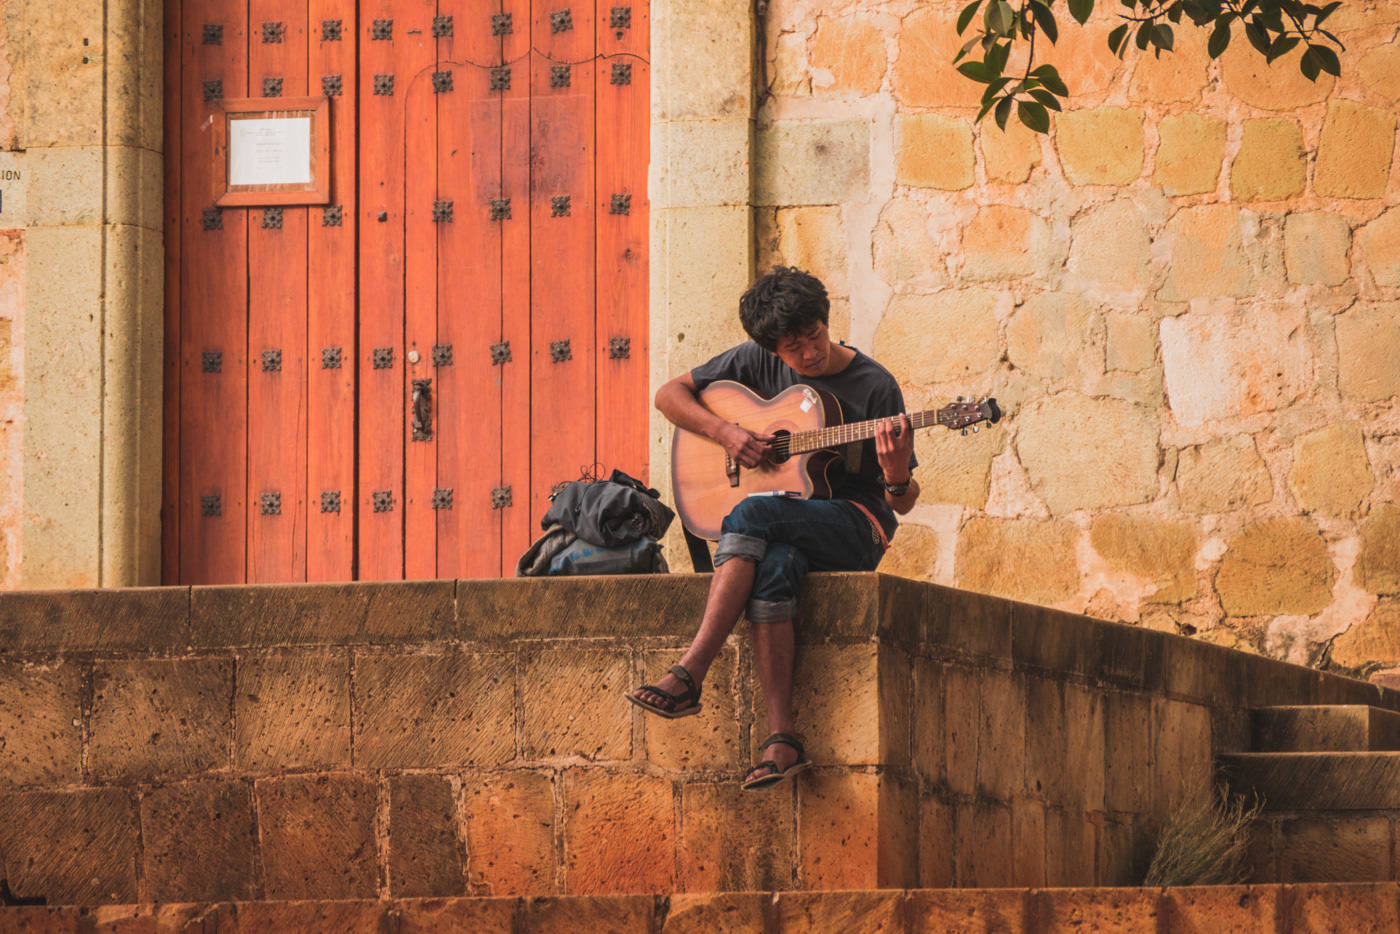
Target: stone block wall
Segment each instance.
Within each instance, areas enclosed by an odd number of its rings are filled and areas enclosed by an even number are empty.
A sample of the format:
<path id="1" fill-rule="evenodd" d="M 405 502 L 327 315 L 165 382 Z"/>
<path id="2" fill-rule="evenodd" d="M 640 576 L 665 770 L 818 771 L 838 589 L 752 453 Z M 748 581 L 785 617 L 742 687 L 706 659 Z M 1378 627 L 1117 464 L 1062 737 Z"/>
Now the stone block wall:
<path id="1" fill-rule="evenodd" d="M 956 8 L 901 0 L 773 0 L 763 21 L 762 74 L 772 91 L 756 98 L 752 167 L 756 266 L 791 262 L 821 275 L 833 296 L 833 330 L 893 369 L 912 408 L 938 407 L 958 395 L 995 395 L 1009 416 L 1001 427 L 965 437 L 936 429 L 918 437 L 920 501 L 897 537 L 884 570 L 1313 664 L 1366 673 L 1400 665 L 1400 160 L 1396 154 L 1400 5 L 1390 0 L 1344 7 L 1333 21 L 1346 47 L 1341 78 L 1307 82 L 1292 55 L 1268 67 L 1240 35 L 1218 62 L 1206 56 L 1204 32 L 1181 26 L 1174 54 L 1111 56 L 1104 43 L 1118 9 L 1103 2 L 1084 28 L 1065 19 L 1058 45 L 1036 50 L 1063 73 L 1072 95 L 1048 136 L 973 121 L 981 88 L 954 72 Z M 696 363 L 699 355 L 670 336 L 670 373 Z M 733 299 L 703 311 L 717 328 L 733 319 Z"/>
<path id="2" fill-rule="evenodd" d="M 891 577 L 816 574 L 804 594 L 794 700 L 814 769 L 770 794 L 743 793 L 737 785 L 762 736 L 763 711 L 746 637 L 735 638 L 710 673 L 701 715 L 672 722 L 643 715 L 621 693 L 666 670 L 696 626 L 708 579 L 696 577 L 203 588 L 0 594 L 0 866 L 14 891 L 60 904 L 871 888 L 1128 884 L 1140 879 L 1157 826 L 1175 800 L 1210 781 L 1214 751 L 1246 748 L 1251 705 L 1345 701 L 1400 708 L 1400 695 L 1366 684 L 1182 638 Z"/>

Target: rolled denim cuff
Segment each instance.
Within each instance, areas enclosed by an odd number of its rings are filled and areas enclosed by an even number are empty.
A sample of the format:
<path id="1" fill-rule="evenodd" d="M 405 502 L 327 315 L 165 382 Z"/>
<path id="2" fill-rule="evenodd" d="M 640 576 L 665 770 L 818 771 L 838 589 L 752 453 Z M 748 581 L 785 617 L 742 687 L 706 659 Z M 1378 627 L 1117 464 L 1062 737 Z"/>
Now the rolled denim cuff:
<path id="1" fill-rule="evenodd" d="M 793 618 L 795 607 L 794 601 L 784 601 L 780 602 L 760 600 L 750 600 L 747 605 L 746 615 L 751 623 L 766 623 L 787 621 Z"/>
<path id="2" fill-rule="evenodd" d="M 739 557 L 757 562 L 762 560 L 767 550 L 767 543 L 764 539 L 753 536 L 729 532 L 720 535 L 712 563 L 717 567 L 732 558 Z"/>

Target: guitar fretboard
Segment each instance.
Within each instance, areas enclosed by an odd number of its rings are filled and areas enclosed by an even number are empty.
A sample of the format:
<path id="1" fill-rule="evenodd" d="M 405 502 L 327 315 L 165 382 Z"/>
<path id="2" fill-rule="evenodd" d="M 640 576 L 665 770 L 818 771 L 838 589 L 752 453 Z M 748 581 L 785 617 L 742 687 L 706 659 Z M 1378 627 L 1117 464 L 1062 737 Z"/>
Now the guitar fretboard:
<path id="1" fill-rule="evenodd" d="M 884 418 L 842 424 L 816 430 L 792 433 L 789 450 L 791 454 L 800 454 L 873 438 L 876 433 L 876 427 Z M 946 416 L 938 410 L 926 410 L 909 414 L 910 425 L 915 430 L 937 424 L 946 424 L 951 421 L 953 416 Z"/>

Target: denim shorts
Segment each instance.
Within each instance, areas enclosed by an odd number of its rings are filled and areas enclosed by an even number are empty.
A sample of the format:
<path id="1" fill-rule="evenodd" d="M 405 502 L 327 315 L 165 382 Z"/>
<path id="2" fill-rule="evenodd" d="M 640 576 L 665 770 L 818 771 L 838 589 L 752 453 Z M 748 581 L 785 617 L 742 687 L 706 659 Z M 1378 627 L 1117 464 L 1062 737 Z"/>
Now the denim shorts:
<path id="1" fill-rule="evenodd" d="M 837 499 L 806 500 L 760 495 L 741 501 L 724 520 L 713 562 L 717 567 L 732 558 L 740 557 L 756 561 L 756 575 L 746 614 L 752 623 L 784 621 L 793 618 L 798 588 L 807 571 L 874 571 L 884 552 L 867 515 L 849 501 Z"/>

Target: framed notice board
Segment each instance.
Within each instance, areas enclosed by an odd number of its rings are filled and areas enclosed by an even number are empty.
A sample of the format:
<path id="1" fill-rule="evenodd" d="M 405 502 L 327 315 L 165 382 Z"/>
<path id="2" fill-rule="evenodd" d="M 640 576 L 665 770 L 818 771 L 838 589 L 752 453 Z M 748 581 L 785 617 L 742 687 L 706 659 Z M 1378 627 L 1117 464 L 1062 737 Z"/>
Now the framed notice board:
<path id="1" fill-rule="evenodd" d="M 298 98 L 229 99 L 221 101 L 213 126 L 215 184 L 222 182 L 216 203 L 221 206 L 312 205 L 330 202 L 329 99 L 324 97 Z"/>

